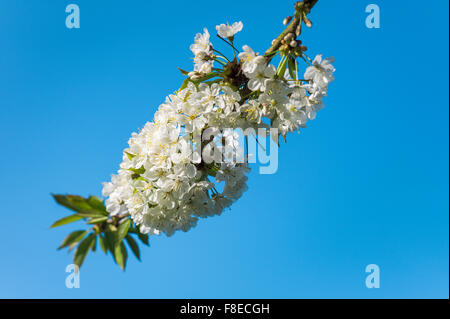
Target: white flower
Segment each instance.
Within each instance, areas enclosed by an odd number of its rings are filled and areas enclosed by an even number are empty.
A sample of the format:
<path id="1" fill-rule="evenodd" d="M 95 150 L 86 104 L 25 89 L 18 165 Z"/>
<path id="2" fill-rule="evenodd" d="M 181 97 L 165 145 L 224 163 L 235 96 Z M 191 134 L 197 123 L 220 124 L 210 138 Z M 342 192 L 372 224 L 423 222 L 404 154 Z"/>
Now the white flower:
<path id="1" fill-rule="evenodd" d="M 285 104 L 278 108 L 278 114 L 279 118 L 283 123 L 283 125 L 282 132 L 284 127 L 288 131 L 292 131 L 303 125 L 307 122 L 308 118 L 303 105 L 297 100 L 291 99 Z"/>
<path id="2" fill-rule="evenodd" d="M 222 89 L 224 93 L 218 97 L 218 105 L 223 111 L 225 115 L 229 115 L 230 114 L 234 111 L 239 111 L 240 106 L 239 101 L 240 103 L 241 98 L 240 94 L 229 87 L 225 85 Z"/>
<path id="3" fill-rule="evenodd" d="M 227 24 L 221 24 L 215 27 L 220 37 L 221 36 L 223 38 L 230 38 L 234 37 L 235 34 L 239 32 L 243 29 L 243 23 L 241 22 L 236 22 L 231 25 L 231 26 Z"/>
<path id="4" fill-rule="evenodd" d="M 142 233 L 171 235 L 178 231 L 187 231 L 196 225 L 199 218 L 219 215 L 247 190 L 247 175 L 250 169 L 244 162 L 244 153 L 240 143 L 240 136 L 233 129 L 268 127 L 277 128 L 282 136 L 305 126 L 307 121 L 315 118 L 317 111 L 322 108 L 328 85 L 333 79 L 334 68 L 331 64 L 332 58 L 322 60 L 321 54 L 314 59 L 313 66 L 308 68 L 305 73 L 306 84 L 275 78 L 276 70 L 273 65 L 268 65 L 265 57 L 257 54 L 248 46 L 244 46 L 244 52 L 239 54 L 241 68 L 248 81 L 247 86 L 250 92 L 242 85 L 238 88 L 232 80 L 226 86 L 219 76 L 203 83 L 190 82 L 175 94 L 169 95 L 155 113 L 153 122 L 149 122 L 137 133 L 133 133 L 123 154 L 123 159 L 117 174 L 112 176 L 111 181 L 103 184 L 103 195 L 107 198 L 105 203 L 107 211 L 112 215 L 128 212 Z M 208 30 L 204 28 L 204 33 L 197 34 L 191 48 L 194 55 L 194 71 L 189 73 L 191 80 L 199 79 L 212 71 L 214 56 Z M 234 35 L 242 29 L 242 22 L 217 26 L 217 30 L 222 37 L 232 39 Z M 215 183 L 225 183 L 216 189 L 216 184 L 211 181 L 211 176 L 215 176 Z"/>
<path id="5" fill-rule="evenodd" d="M 183 123 L 185 123 L 185 131 L 190 133 L 199 131 L 203 129 L 208 122 L 206 118 L 203 113 L 203 106 L 199 103 L 193 103 L 195 104 L 188 103 L 184 103 L 183 113 L 185 116 Z"/>
<path id="6" fill-rule="evenodd" d="M 266 89 L 266 80 L 274 77 L 276 73 L 276 68 L 272 65 L 270 65 L 266 67 L 264 66 L 258 67 L 254 73 L 250 74 L 250 79 L 248 83 L 248 88 L 253 91 L 259 91 L 264 92 Z"/>
<path id="7" fill-rule="evenodd" d="M 212 70 L 214 62 L 214 60 L 208 55 L 204 52 L 200 52 L 199 54 L 195 56 L 194 61 L 194 71 L 204 74 L 210 73 Z"/>
<path id="8" fill-rule="evenodd" d="M 241 52 L 238 56 L 242 63 L 243 63 L 242 68 L 242 69 L 247 76 L 250 74 L 254 73 L 259 66 L 265 64 L 266 60 L 264 56 L 260 56 L 252 50 L 249 46 L 245 45 L 243 47 L 244 52 Z"/>
<path id="9" fill-rule="evenodd" d="M 286 95 L 286 89 L 283 82 L 276 80 L 266 80 L 266 91 L 260 95 L 259 100 L 262 106 L 263 115 L 271 119 L 274 116 L 275 112 L 282 108 L 289 101 Z"/>
<path id="10" fill-rule="evenodd" d="M 221 87 L 216 83 L 215 83 L 210 86 L 208 84 L 202 83 L 199 86 L 199 92 L 198 92 L 196 97 L 199 101 L 204 107 L 203 111 L 206 112 L 210 112 L 217 103 L 217 97 L 218 97 L 221 90 Z"/>
<path id="11" fill-rule="evenodd" d="M 258 124 L 261 123 L 261 119 L 263 115 L 261 104 L 258 100 L 249 100 L 242 108 L 242 110 L 245 115 L 247 120 Z"/>
<path id="12" fill-rule="evenodd" d="M 194 54 L 196 56 L 202 53 L 209 55 L 212 53 L 212 49 L 211 51 L 212 46 L 210 42 L 210 35 L 207 29 L 205 27 L 204 30 L 204 34 L 198 33 L 196 36 L 194 40 L 194 45 L 193 43 L 190 47 L 191 50 Z"/>
<path id="13" fill-rule="evenodd" d="M 203 34 L 199 33 L 196 36 L 194 40 L 194 44 L 191 45 L 190 50 L 195 54 L 194 61 L 194 70 L 196 73 L 205 74 L 212 72 L 213 63 L 214 63 L 212 55 L 213 55 L 212 46 L 210 42 L 210 35 L 206 27 Z"/>
<path id="14" fill-rule="evenodd" d="M 313 66 L 307 68 L 304 75 L 304 79 L 313 81 L 317 85 L 323 88 L 326 88 L 330 82 L 334 81 L 333 71 L 334 73 L 335 69 L 331 63 L 335 61 L 334 57 L 327 58 L 322 61 L 322 55 L 317 55 L 313 61 Z"/>

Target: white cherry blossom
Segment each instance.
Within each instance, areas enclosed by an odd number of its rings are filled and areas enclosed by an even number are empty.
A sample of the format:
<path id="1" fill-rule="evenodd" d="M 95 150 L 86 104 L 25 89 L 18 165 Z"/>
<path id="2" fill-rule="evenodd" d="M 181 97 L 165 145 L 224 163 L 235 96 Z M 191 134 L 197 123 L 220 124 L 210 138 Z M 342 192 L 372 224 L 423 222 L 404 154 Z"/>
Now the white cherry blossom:
<path id="1" fill-rule="evenodd" d="M 103 183 L 103 195 L 107 198 L 105 204 L 110 216 L 128 212 L 142 233 L 156 235 L 164 233 L 169 236 L 178 231 L 187 231 L 196 225 L 199 219 L 221 214 L 247 190 L 247 176 L 249 168 L 239 142 L 239 136 L 233 129 L 277 128 L 279 133 L 284 137 L 290 132 L 303 128 L 308 121 L 314 119 L 318 111 L 324 107 L 323 100 L 327 93 L 329 83 L 334 80 L 333 58 L 323 59 L 321 55 L 316 56 L 311 67 L 306 68 L 304 78 L 306 82 L 293 79 L 289 76 L 276 77 L 277 69 L 267 58 L 256 53 L 246 44 L 235 66 L 241 82 L 225 81 L 226 75 L 221 75 L 213 64 L 216 59 L 207 28 L 201 33 L 197 34 L 190 48 L 194 54 L 194 68 L 182 88 L 177 92 L 168 96 L 155 113 L 153 121 L 145 123 L 141 130 L 131 135 L 117 174 L 112 176 L 111 182 Z M 220 25 L 216 27 L 220 36 L 230 39 L 243 28 L 241 22 L 230 25 Z M 201 80 L 206 74 L 209 81 Z"/>
<path id="2" fill-rule="evenodd" d="M 234 37 L 236 33 L 240 32 L 243 28 L 243 23 L 241 22 L 236 22 L 231 25 L 231 26 L 228 24 L 221 24 L 215 27 L 219 35 L 220 36 L 224 38 L 230 38 Z"/>

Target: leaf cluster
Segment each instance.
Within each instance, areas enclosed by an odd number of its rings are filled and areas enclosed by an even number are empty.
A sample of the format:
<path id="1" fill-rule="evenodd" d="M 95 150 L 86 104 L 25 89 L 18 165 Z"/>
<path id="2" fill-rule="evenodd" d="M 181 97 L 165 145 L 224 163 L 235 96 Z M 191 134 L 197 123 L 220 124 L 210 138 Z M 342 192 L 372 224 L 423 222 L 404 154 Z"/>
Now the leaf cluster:
<path id="1" fill-rule="evenodd" d="M 70 251 L 74 250 L 73 260 L 80 268 L 90 251 L 95 252 L 98 245 L 105 254 L 111 254 L 115 262 L 125 271 L 128 255 L 128 249 L 130 249 L 138 260 L 141 259 L 139 246 L 137 241 L 141 241 L 145 245 L 149 246 L 149 238 L 147 234 L 142 234 L 127 214 L 116 216 L 109 216 L 103 200 L 94 196 L 85 197 L 74 195 L 59 195 L 51 194 L 57 203 L 71 210 L 75 213 L 58 220 L 51 225 L 51 228 L 58 227 L 82 220 L 91 228 L 76 230 L 68 234 L 58 248 L 58 250 L 66 248 Z"/>

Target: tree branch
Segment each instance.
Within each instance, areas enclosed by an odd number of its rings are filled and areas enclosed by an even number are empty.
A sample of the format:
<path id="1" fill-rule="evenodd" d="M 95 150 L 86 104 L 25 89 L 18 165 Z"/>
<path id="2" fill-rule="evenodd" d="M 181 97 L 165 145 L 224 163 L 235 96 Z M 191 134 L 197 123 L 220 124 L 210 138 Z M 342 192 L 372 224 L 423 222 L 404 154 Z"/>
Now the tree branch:
<path id="1" fill-rule="evenodd" d="M 299 1 L 295 3 L 295 13 L 291 22 L 281 34 L 273 41 L 272 45 L 265 53 L 266 56 L 269 56 L 268 60 L 272 60 L 270 56 L 278 50 L 282 46 L 282 41 L 288 34 L 293 33 L 298 37 L 301 33 L 301 26 L 306 16 L 318 1 L 319 0 L 305 0 L 303 1 Z"/>

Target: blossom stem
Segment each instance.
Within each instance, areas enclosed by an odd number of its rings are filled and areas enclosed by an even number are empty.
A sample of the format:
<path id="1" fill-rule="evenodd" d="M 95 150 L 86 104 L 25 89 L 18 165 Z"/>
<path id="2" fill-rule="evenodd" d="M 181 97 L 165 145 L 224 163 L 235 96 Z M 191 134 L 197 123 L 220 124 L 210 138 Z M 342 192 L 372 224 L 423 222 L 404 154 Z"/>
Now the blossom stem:
<path id="1" fill-rule="evenodd" d="M 282 59 L 281 59 L 277 68 L 276 72 L 279 76 L 283 76 L 280 73 L 281 69 L 285 67 L 286 65 L 287 60 L 287 56 L 282 56 Z"/>
<path id="2" fill-rule="evenodd" d="M 263 149 L 264 152 L 266 152 L 265 146 L 264 148 L 261 143 L 259 141 L 257 135 L 252 133 L 252 134 L 254 137 L 259 146 Z"/>
<path id="3" fill-rule="evenodd" d="M 257 92 L 253 91 L 243 97 L 241 100 L 241 102 L 245 102 L 249 97 L 256 93 Z"/>
<path id="4" fill-rule="evenodd" d="M 295 79 L 297 80 L 291 79 L 293 80 L 286 80 L 284 81 L 293 82 L 298 82 L 296 81 L 305 82 L 310 82 L 308 80 L 302 79 Z"/>
<path id="5" fill-rule="evenodd" d="M 217 58 L 221 58 L 222 60 L 228 62 L 226 63 L 230 62 L 228 59 L 220 55 L 216 55 Z"/>
<path id="6" fill-rule="evenodd" d="M 212 50 L 217 53 L 218 53 L 218 54 L 229 62 L 231 61 L 224 55 L 224 54 L 219 51 L 215 49 Z"/>
<path id="7" fill-rule="evenodd" d="M 236 52 L 240 53 L 240 51 L 234 47 L 234 45 L 225 39 L 223 38 L 219 35 L 216 36 L 219 38 L 229 45 L 234 49 L 232 50 L 236 50 Z"/>
<path id="8" fill-rule="evenodd" d="M 303 55 L 301 57 L 306 63 L 307 64 L 310 66 L 313 65 L 306 59 L 305 58 Z"/>
<path id="9" fill-rule="evenodd" d="M 270 53 L 266 53 L 264 56 L 268 58 L 273 58 L 273 56 L 274 56 L 281 51 L 277 50 L 275 51 Z"/>
<path id="10" fill-rule="evenodd" d="M 234 58 L 235 59 L 237 59 L 236 51 L 234 45 L 233 46 L 233 41 L 230 40 L 230 42 L 232 45 L 233 52 Z"/>
<path id="11" fill-rule="evenodd" d="M 212 59 L 223 66 L 227 65 L 223 62 L 224 61 L 219 60 L 216 58 Z M 214 68 L 213 70 L 220 70 L 215 68 Z"/>
<path id="12" fill-rule="evenodd" d="M 314 62 L 310 59 L 312 58 L 308 58 L 310 57 L 308 56 L 304 53 L 301 54 L 308 59 L 312 64 Z"/>

